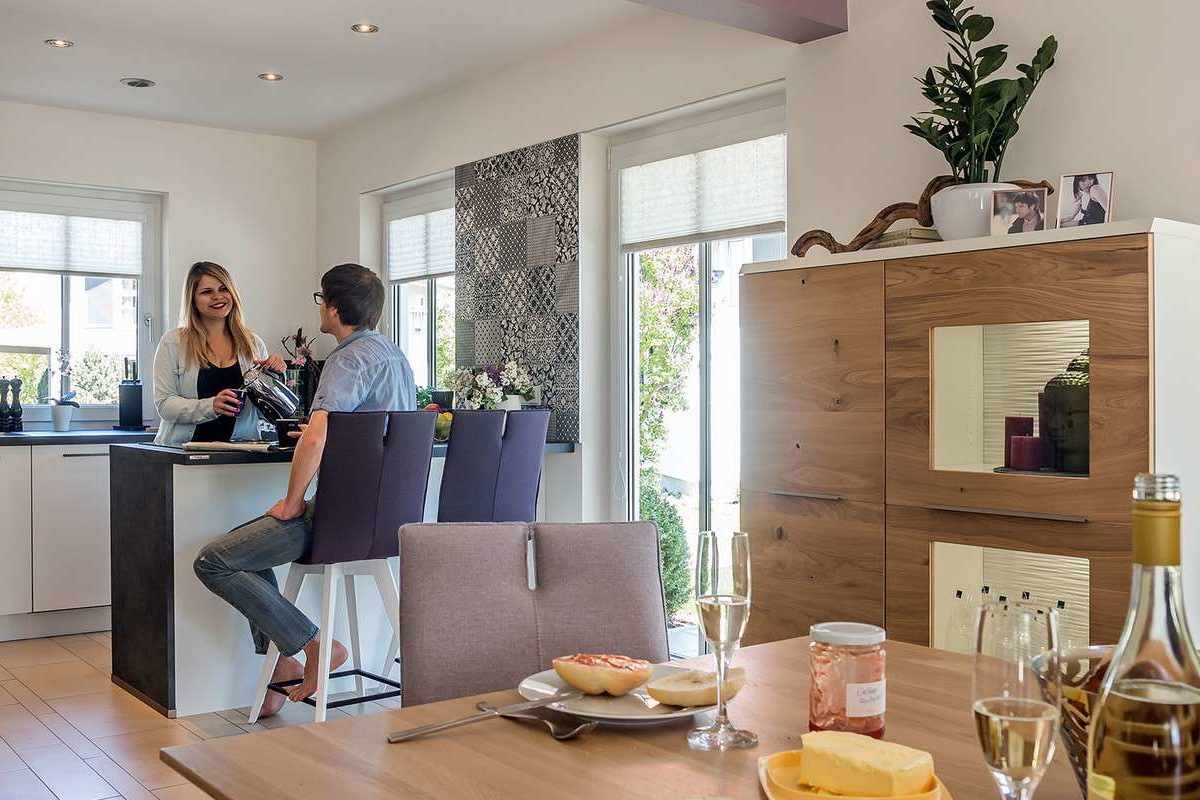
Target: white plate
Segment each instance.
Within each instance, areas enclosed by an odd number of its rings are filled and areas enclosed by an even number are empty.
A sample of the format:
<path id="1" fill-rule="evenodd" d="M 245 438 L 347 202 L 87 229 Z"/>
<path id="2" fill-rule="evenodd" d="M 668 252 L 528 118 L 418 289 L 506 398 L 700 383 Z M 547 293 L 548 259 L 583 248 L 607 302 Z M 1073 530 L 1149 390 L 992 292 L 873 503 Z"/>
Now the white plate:
<path id="1" fill-rule="evenodd" d="M 635 694 L 642 694 L 648 698 L 643 685 L 628 695 L 615 697 L 605 694 L 594 696 L 585 695 L 581 698 L 557 703 L 550 707 L 584 718 L 597 720 L 607 725 L 625 725 L 629 726 L 662 724 L 690 718 L 695 715 L 711 710 L 715 706 L 697 707 L 683 709 L 676 706 L 658 704 L 650 709 Z M 527 700 L 535 700 L 572 690 L 557 674 L 552 668 L 528 677 L 522 681 L 518 688 L 519 693 Z M 654 665 L 651 680 L 686 671 L 682 668 L 668 665 Z"/>

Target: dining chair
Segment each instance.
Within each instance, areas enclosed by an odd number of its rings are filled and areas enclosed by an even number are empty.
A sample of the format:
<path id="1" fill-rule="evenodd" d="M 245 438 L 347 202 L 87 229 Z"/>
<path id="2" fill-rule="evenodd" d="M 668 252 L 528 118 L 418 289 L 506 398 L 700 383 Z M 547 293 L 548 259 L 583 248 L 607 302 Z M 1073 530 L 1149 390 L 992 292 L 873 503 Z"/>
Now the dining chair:
<path id="1" fill-rule="evenodd" d="M 657 662 L 668 660 L 666 624 L 656 527 L 650 522 L 624 523 L 528 524 L 502 523 L 425 523 L 404 525 L 400 530 L 400 613 L 402 704 L 407 706 L 516 686 L 525 677 L 550 667 L 552 658 L 576 652 L 612 652 Z"/>
<path id="2" fill-rule="evenodd" d="M 526 411 L 456 411 L 445 460 L 439 499 L 438 522 L 530 522 L 535 519 L 538 488 L 550 413 L 549 409 L 534 409 Z"/>
<path id="3" fill-rule="evenodd" d="M 405 523 L 422 520 L 432 453 L 436 413 L 426 411 L 330 413 L 315 502 L 311 550 L 290 566 L 282 594 L 295 604 L 306 576 L 320 576 L 322 582 L 320 622 L 320 666 L 316 696 L 305 701 L 316 707 L 315 722 L 324 721 L 328 708 L 397 696 L 401 685 L 387 677 L 362 670 L 355 581 L 357 576 L 371 577 L 392 625 L 394 643 L 399 641 L 398 589 L 387 559 L 398 555 L 397 529 Z M 351 668 L 330 675 L 330 656 L 338 593 L 343 583 L 349 624 Z M 285 692 L 294 682 L 270 683 L 280 653 L 274 643 L 270 644 L 249 716 L 251 725 L 258 719 L 267 691 Z M 358 696 L 330 703 L 328 697 L 329 679 L 353 675 Z M 363 697 L 363 676 L 391 690 Z"/>

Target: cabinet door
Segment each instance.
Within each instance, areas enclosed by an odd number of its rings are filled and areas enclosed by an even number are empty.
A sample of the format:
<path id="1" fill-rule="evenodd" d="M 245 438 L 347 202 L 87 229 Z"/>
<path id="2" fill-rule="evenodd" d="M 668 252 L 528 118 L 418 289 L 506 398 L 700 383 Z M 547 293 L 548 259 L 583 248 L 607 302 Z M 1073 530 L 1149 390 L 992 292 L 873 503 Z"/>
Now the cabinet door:
<path id="1" fill-rule="evenodd" d="M 981 513 L 990 510 L 1045 518 L 1120 524 L 1129 521 L 1129 488 L 1134 474 L 1150 469 L 1150 364 L 1149 245 L 1147 234 L 940 255 L 886 263 L 887 413 L 887 504 Z M 1085 477 L 1033 472 L 994 472 L 996 461 L 936 463 L 945 441 L 970 437 L 945 435 L 945 421 L 961 419 L 964 402 L 943 403 L 940 414 L 937 397 L 961 398 L 976 390 L 986 419 L 991 421 L 979 443 L 1003 451 L 1004 415 L 1037 416 L 1038 392 L 1045 388 L 1045 380 L 1067 366 L 1068 357 L 1058 355 L 1055 367 L 1037 383 L 1022 382 L 1015 394 L 1007 377 L 1052 351 L 1044 337 L 1011 340 L 993 373 L 985 356 L 978 374 L 970 379 L 971 369 L 939 367 L 934 345 L 946 332 L 993 331 L 997 328 L 1028 330 L 1047 325 L 1086 322 L 1090 361 L 1087 438 L 1090 466 Z M 1009 411 L 1019 399 L 1028 411 Z M 1063 545 L 1084 546 L 1086 536 Z"/>
<path id="2" fill-rule="evenodd" d="M 0 615 L 32 612 L 31 559 L 31 448 L 19 446 L 0 447 L 0 555 Z"/>
<path id="3" fill-rule="evenodd" d="M 108 445 L 76 445 L 72 446 L 38 446 L 33 449 L 33 611 L 42 611 L 110 605 L 110 537 Z"/>
<path id="4" fill-rule="evenodd" d="M 778 494 L 743 492 L 741 499 L 741 526 L 750 534 L 752 566 L 752 611 L 743 643 L 751 644 L 806 635 L 811 624 L 835 619 L 884 625 L 884 506 L 862 502 L 801 498 Z"/>
<path id="5" fill-rule="evenodd" d="M 884 496 L 884 343 L 883 263 L 848 265 L 745 275 L 741 285 L 741 361 L 742 453 L 741 484 L 743 491 L 831 495 L 849 500 L 882 503 Z"/>

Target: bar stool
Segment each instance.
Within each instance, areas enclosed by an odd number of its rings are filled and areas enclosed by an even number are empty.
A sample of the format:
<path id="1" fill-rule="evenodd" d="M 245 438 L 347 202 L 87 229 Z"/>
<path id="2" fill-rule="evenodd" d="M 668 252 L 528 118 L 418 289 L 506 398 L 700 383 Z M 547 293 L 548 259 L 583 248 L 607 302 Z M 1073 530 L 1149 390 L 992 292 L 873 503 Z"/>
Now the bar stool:
<path id="1" fill-rule="evenodd" d="M 372 577 L 393 629 L 392 648 L 399 647 L 398 587 L 387 560 L 398 555 L 397 532 L 401 525 L 423 519 L 436 416 L 432 411 L 386 412 L 330 413 L 315 502 L 311 551 L 290 566 L 282 594 L 295 604 L 306 576 L 320 575 L 322 584 L 318 686 L 315 697 L 304 700 L 316 708 L 315 721 L 325 721 L 327 709 L 400 695 L 400 683 L 362 670 L 354 578 L 359 575 Z M 338 590 L 344 581 L 350 635 L 352 668 L 330 675 L 330 658 Z M 273 641 L 266 656 L 248 721 L 256 722 L 268 691 L 283 692 L 300 681 L 269 682 L 280 656 Z M 367 697 L 360 696 L 330 703 L 327 696 L 329 679 L 353 675 L 358 695 L 362 695 L 362 677 L 393 689 Z"/>
<path id="2" fill-rule="evenodd" d="M 536 505 L 550 411 L 545 408 L 525 411 L 460 410 L 455 412 L 451 438 L 447 449 L 439 498 L 438 522 L 532 522 L 536 517 Z M 390 646 L 382 672 L 388 675 L 399 654 L 399 639 Z"/>

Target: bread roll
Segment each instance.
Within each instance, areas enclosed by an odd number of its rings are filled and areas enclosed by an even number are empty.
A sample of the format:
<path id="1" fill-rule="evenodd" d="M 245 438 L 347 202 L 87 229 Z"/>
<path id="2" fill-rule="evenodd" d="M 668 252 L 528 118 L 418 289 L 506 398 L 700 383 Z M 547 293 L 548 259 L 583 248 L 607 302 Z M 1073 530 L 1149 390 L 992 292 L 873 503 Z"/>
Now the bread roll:
<path id="1" fill-rule="evenodd" d="M 651 697 L 663 704 L 679 706 L 703 706 L 712 705 L 717 702 L 716 673 L 697 670 L 690 670 L 662 677 L 650 682 L 646 688 Z M 726 701 L 732 698 L 745 684 L 746 672 L 744 667 L 731 667 L 727 672 L 724 688 Z"/>
<path id="2" fill-rule="evenodd" d="M 553 659 L 552 664 L 557 674 L 569 685 L 589 695 L 607 694 L 614 696 L 621 696 L 646 682 L 652 674 L 652 665 L 647 661 L 621 655 L 601 654 L 575 654 Z"/>

